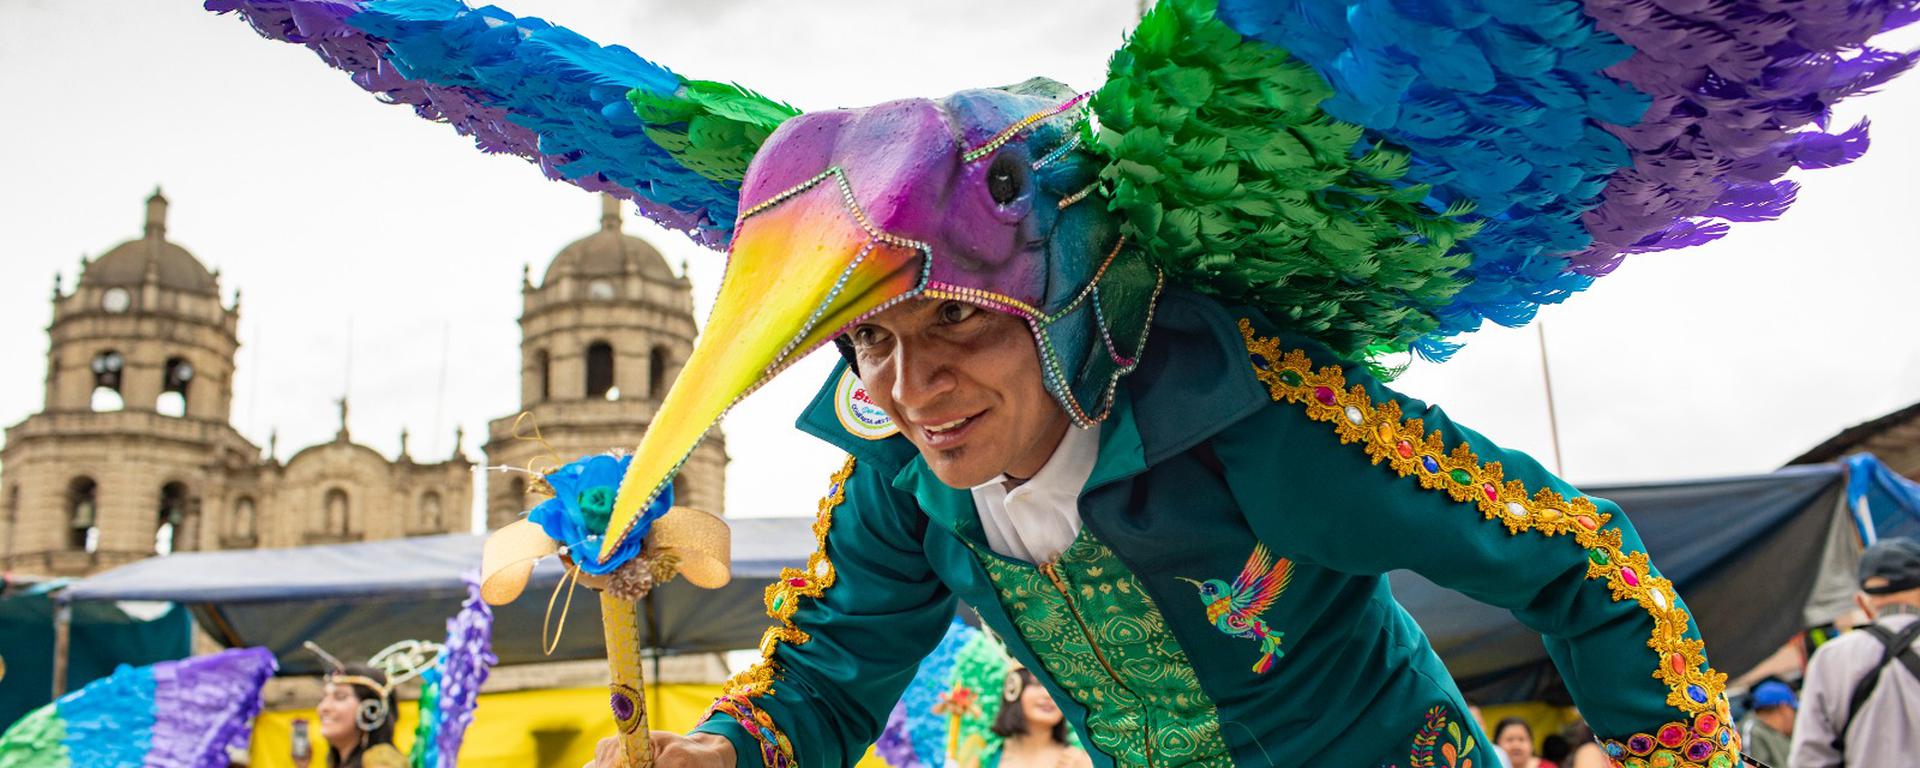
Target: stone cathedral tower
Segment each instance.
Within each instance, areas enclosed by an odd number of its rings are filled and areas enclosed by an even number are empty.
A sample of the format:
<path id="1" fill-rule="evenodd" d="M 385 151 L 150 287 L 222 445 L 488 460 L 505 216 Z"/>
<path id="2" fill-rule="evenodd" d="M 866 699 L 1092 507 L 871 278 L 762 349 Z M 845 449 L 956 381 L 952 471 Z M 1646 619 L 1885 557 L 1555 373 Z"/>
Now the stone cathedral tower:
<path id="1" fill-rule="evenodd" d="M 143 558 L 180 551 L 326 544 L 470 530 L 471 464 L 457 453 L 444 461 L 417 461 L 407 454 L 404 430 L 400 455 L 391 460 L 348 438 L 345 401 L 335 440 L 301 450 L 284 464 L 249 441 L 230 425 L 240 310 L 237 292 L 231 305 L 223 302 L 219 275 L 165 236 L 168 202 L 157 190 L 147 201 L 144 233 L 85 263 L 71 292 L 55 280 L 43 409 L 8 429 L 0 453 L 0 568 L 44 575 L 81 576 Z"/>
<path id="2" fill-rule="evenodd" d="M 221 467 L 254 463 L 259 451 L 228 424 L 240 306 L 222 303 L 219 278 L 182 247 L 165 239 L 168 202 L 157 190 L 147 201 L 143 237 L 120 244 L 83 267 L 76 287 L 66 294 L 55 281 L 44 409 L 8 431 L 0 463 L 6 470 L 7 558 L 14 567 L 60 574 L 84 573 L 169 551 L 201 548 L 207 493 Z"/>
<path id="3" fill-rule="evenodd" d="M 487 466 L 548 469 L 584 455 L 636 446 L 693 346 L 696 332 L 689 281 L 675 274 L 661 254 L 643 240 L 623 233 L 619 200 L 603 196 L 600 230 L 563 248 L 551 262 L 538 286 L 523 276 L 521 413 L 491 421 L 485 450 Z M 725 457 L 724 438 L 716 431 L 701 445 L 676 479 L 676 503 L 723 515 Z M 527 496 L 527 480 L 521 472 L 488 472 L 487 503 L 488 528 L 497 528 L 517 518 L 541 498 Z M 544 443 L 532 439 L 536 426 Z"/>

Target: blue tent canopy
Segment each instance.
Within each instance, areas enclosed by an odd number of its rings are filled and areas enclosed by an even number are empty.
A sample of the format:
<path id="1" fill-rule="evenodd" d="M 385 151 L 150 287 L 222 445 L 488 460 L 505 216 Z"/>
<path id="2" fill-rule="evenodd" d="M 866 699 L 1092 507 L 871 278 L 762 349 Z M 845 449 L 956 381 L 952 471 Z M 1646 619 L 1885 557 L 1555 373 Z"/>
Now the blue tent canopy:
<path id="1" fill-rule="evenodd" d="M 1860 453 L 1848 457 L 1844 462 L 1848 473 L 1848 501 L 1862 540 L 1869 545 L 1883 537 L 1920 538 L 1920 484 L 1899 475 L 1870 454 Z"/>
<path id="2" fill-rule="evenodd" d="M 318 659 L 300 649 L 310 639 L 341 658 L 364 658 L 400 639 L 440 640 L 445 634 L 444 624 L 467 595 L 462 575 L 478 568 L 485 537 L 468 533 L 328 546 L 177 554 L 130 564 L 81 581 L 69 590 L 73 600 L 167 600 L 187 605 L 206 632 L 227 646 L 266 646 L 281 660 L 281 674 L 312 674 L 322 670 Z M 764 588 L 785 567 L 799 567 L 815 547 L 808 520 L 797 518 L 730 518 L 733 534 L 733 583 L 717 591 L 702 590 L 679 580 L 663 585 L 641 607 L 643 645 L 666 654 L 755 648 L 768 622 L 762 599 Z M 503 664 L 605 658 L 598 600 L 583 587 L 570 600 L 562 593 L 551 609 L 556 627 L 564 614 L 559 645 L 550 656 L 539 647 L 550 596 L 564 573 L 556 557 L 537 566 L 524 594 L 511 605 L 496 607 L 494 648 Z"/>

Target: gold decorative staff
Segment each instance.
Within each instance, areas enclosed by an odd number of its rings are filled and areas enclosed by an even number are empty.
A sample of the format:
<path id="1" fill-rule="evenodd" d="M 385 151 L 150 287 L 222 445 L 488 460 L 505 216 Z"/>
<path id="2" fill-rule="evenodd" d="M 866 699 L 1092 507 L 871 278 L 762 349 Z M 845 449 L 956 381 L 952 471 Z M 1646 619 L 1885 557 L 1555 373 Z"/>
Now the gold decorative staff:
<path id="1" fill-rule="evenodd" d="M 708 513 L 685 507 L 674 507 L 650 526 L 640 555 L 605 575 L 585 574 L 573 563 L 554 596 L 572 582 L 598 590 L 611 677 L 610 702 L 630 768 L 648 768 L 653 764 L 638 629 L 637 603 L 656 587 L 680 574 L 696 586 L 712 589 L 724 586 L 730 579 L 730 536 L 726 523 Z M 493 532 L 484 545 L 481 595 L 488 604 L 503 605 L 521 595 L 538 559 L 560 553 L 562 546 L 538 524 L 524 518 Z"/>
<path id="2" fill-rule="evenodd" d="M 934 714 L 946 715 L 949 721 L 947 745 L 947 758 L 951 764 L 961 765 L 962 750 L 961 733 L 966 719 L 983 717 L 983 713 L 978 704 L 977 696 L 973 690 L 963 684 L 956 684 L 949 690 L 938 695 L 938 703 L 931 709 Z"/>

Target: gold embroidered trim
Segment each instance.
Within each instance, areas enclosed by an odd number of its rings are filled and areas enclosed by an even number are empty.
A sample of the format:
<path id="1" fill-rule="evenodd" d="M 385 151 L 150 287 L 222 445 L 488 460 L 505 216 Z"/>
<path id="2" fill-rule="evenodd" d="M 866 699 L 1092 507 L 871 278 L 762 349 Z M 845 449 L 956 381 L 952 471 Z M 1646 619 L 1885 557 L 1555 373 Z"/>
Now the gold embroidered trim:
<path id="1" fill-rule="evenodd" d="M 811 528 L 817 543 L 816 551 L 810 555 L 804 569 L 784 568 L 778 579 L 766 588 L 764 599 L 768 615 L 778 623 L 764 632 L 760 645 L 762 660 L 728 680 L 724 687 L 726 694 L 747 697 L 773 693 L 773 683 L 780 677 L 773 655 L 779 644 L 798 645 L 810 642 L 810 636 L 795 625 L 792 618 L 799 607 L 801 597 L 817 599 L 836 582 L 836 572 L 826 553 L 826 540 L 831 527 L 832 513 L 846 498 L 845 484 L 855 468 L 855 459 L 851 455 L 832 477 L 828 492 L 819 502 L 817 519 Z"/>
<path id="2" fill-rule="evenodd" d="M 1486 519 L 1501 521 L 1512 535 L 1531 530 L 1547 536 L 1568 535 L 1588 553 L 1587 579 L 1605 579 L 1614 600 L 1633 600 L 1649 613 L 1655 625 L 1647 644 L 1658 656 L 1652 675 L 1669 687 L 1667 703 L 1692 717 L 1710 713 L 1723 718 L 1725 675 L 1706 667 L 1702 642 L 1684 636 L 1691 617 L 1678 604 L 1671 581 L 1652 574 L 1646 553 L 1622 551 L 1621 530 L 1603 527 L 1611 519 L 1584 496 L 1568 499 L 1545 487 L 1530 495 L 1522 481 L 1504 479 L 1499 462 L 1483 463 L 1464 441 L 1448 453 L 1440 431 L 1426 432 L 1421 418 L 1403 418 L 1400 403 L 1390 399 L 1376 406 L 1363 385 L 1347 386 L 1340 366 L 1314 367 L 1303 350 L 1281 351 L 1277 339 L 1257 337 L 1251 322 L 1243 318 L 1239 324 L 1255 376 L 1268 387 L 1272 400 L 1303 406 L 1308 418 L 1333 425 L 1341 444 L 1360 442 L 1375 465 L 1385 462 L 1401 477 L 1414 477 L 1423 488 L 1445 492 L 1456 501 L 1474 503 Z"/>

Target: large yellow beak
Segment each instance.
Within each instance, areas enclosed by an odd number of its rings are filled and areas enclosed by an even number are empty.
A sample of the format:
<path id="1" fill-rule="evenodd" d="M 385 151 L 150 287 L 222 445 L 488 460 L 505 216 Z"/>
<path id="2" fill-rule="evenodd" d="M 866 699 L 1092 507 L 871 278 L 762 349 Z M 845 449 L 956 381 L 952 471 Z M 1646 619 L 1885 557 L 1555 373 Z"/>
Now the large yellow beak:
<path id="1" fill-rule="evenodd" d="M 600 555 L 609 556 L 707 432 L 733 404 L 802 355 L 837 335 L 843 327 L 916 290 L 921 285 L 925 251 L 916 244 L 873 231 L 858 212 L 840 177 L 829 172 L 800 192 L 748 212 L 741 221 L 730 250 L 726 272 L 711 315 L 690 356 L 640 443 L 618 492 Z"/>

